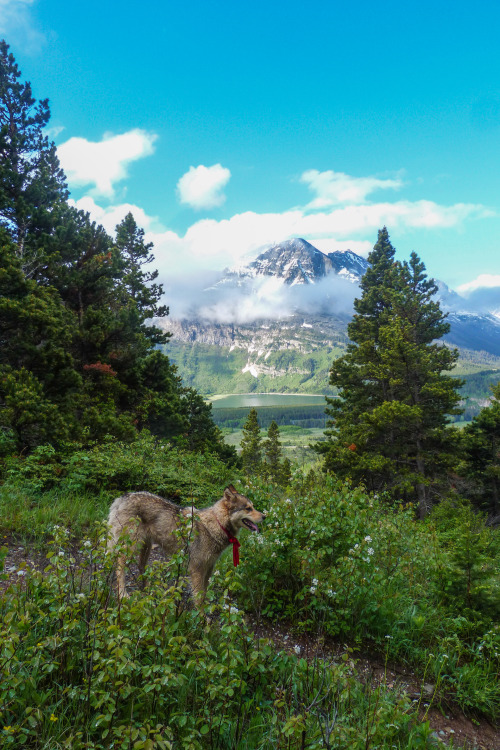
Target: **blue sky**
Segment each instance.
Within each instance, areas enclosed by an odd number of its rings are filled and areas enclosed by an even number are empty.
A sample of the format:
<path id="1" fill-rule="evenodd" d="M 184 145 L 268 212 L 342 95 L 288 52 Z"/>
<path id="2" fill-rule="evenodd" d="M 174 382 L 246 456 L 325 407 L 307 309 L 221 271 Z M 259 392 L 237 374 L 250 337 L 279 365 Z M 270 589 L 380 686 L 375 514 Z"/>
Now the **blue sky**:
<path id="1" fill-rule="evenodd" d="M 500 286 L 500 4 L 493 2 L 369 2 L 241 0 L 127 3 L 69 3 L 58 0 L 0 0 L 0 33 L 8 41 L 25 78 L 31 81 L 37 98 L 49 97 L 52 112 L 51 129 L 75 202 L 111 230 L 130 207 L 155 244 L 156 261 L 167 287 L 180 277 L 244 262 L 266 243 L 301 235 L 324 251 L 350 248 L 365 255 L 376 239 L 377 229 L 386 224 L 401 259 L 416 249 L 433 276 L 466 293 L 480 286 Z"/>

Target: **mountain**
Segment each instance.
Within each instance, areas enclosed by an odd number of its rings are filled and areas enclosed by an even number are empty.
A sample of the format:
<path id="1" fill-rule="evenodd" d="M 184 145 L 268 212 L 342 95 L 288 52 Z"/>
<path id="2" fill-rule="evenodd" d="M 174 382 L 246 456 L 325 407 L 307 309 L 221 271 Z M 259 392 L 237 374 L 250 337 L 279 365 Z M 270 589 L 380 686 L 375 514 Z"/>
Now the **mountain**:
<path id="1" fill-rule="evenodd" d="M 197 302 L 190 315 L 181 319 L 170 318 L 164 323 L 174 336 L 165 349 L 177 366 L 184 381 L 204 393 L 286 391 L 329 393 L 328 372 L 334 358 L 342 355 L 348 342 L 347 327 L 353 311 L 353 300 L 360 294 L 359 283 L 368 266 L 367 260 L 350 251 L 323 253 L 301 237 L 271 245 L 247 265 L 226 270 L 218 281 L 198 295 Z M 473 311 L 466 300 L 441 282 L 437 282 L 439 299 L 451 325 L 451 331 L 445 338 L 446 343 L 460 348 L 463 360 L 471 372 L 500 366 L 500 319 L 487 310 Z"/>
<path id="2" fill-rule="evenodd" d="M 322 252 L 302 238 L 295 238 L 281 243 L 272 245 L 246 266 L 237 269 L 227 270 L 222 278 L 215 286 L 216 288 L 233 283 L 240 286 L 243 280 L 261 277 L 271 277 L 281 279 L 285 284 L 292 286 L 298 284 L 315 284 L 332 273 L 347 280 L 358 283 L 368 266 L 367 261 L 351 251 L 338 251 L 327 254 Z"/>

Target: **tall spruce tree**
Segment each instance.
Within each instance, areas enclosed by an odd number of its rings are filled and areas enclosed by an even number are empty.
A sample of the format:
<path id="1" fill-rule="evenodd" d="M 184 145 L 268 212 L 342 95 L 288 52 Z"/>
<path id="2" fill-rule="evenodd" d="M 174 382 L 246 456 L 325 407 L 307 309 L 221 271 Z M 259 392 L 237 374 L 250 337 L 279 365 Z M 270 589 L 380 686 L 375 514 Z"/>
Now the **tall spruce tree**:
<path id="1" fill-rule="evenodd" d="M 15 244 L 15 249 L 27 275 L 41 279 L 45 278 L 45 264 L 50 251 L 50 238 L 59 222 L 59 210 L 68 196 L 64 174 L 60 167 L 55 146 L 43 132 L 50 118 L 50 112 L 47 98 L 37 102 L 33 96 L 30 83 L 19 81 L 21 74 L 5 40 L 0 40 L 0 225 L 7 229 Z"/>
<path id="2" fill-rule="evenodd" d="M 260 433 L 260 426 L 258 420 L 258 415 L 256 409 L 252 408 L 249 412 L 243 428 L 243 436 L 240 444 L 241 448 L 240 456 L 244 470 L 249 475 L 255 475 L 260 472 L 262 464 L 262 439 Z"/>
<path id="3" fill-rule="evenodd" d="M 378 241 L 369 257 L 370 266 L 361 283 L 362 297 L 355 302 L 355 314 L 348 328 L 351 341 L 344 356 L 332 364 L 329 383 L 339 388 L 339 398 L 328 400 L 327 412 L 332 418 L 327 433 L 327 441 L 317 447 L 325 456 L 325 469 L 365 485 L 370 491 L 387 491 L 394 499 L 417 502 L 420 516 L 425 516 L 438 492 L 437 482 L 456 455 L 456 446 L 452 433 L 447 427 L 448 416 L 459 413 L 457 388 L 462 384 L 444 373 L 452 369 L 458 357 L 457 351 L 436 343 L 450 328 L 435 298 L 437 286 L 426 277 L 424 265 L 415 253 L 404 263 L 394 262 L 394 250 L 385 227 L 379 231 Z"/>
<path id="4" fill-rule="evenodd" d="M 459 472 L 469 481 L 467 487 L 462 488 L 462 492 L 470 498 L 476 506 L 488 512 L 491 517 L 496 523 L 500 522 L 500 381 L 492 389 L 492 399 L 491 404 L 483 409 L 461 433 L 461 439 L 464 459 Z"/>
<path id="5" fill-rule="evenodd" d="M 123 220 L 116 228 L 116 237 L 115 244 L 119 251 L 123 266 L 122 275 L 122 283 L 145 321 L 154 318 L 161 318 L 167 316 L 169 312 L 168 306 L 159 303 L 163 295 L 163 286 L 155 282 L 159 274 L 158 270 L 144 271 L 143 266 L 151 264 L 155 259 L 152 253 L 153 243 L 146 243 L 144 237 L 144 230 L 138 226 L 130 211 Z M 158 344 L 165 343 L 171 335 L 153 326 L 149 325 L 143 329 L 146 336 Z"/>
<path id="6" fill-rule="evenodd" d="M 263 442 L 263 447 L 265 462 L 265 474 L 272 482 L 280 483 L 282 479 L 282 448 L 279 439 L 280 433 L 277 423 L 273 420 L 269 426 L 267 433 L 267 439 Z"/>

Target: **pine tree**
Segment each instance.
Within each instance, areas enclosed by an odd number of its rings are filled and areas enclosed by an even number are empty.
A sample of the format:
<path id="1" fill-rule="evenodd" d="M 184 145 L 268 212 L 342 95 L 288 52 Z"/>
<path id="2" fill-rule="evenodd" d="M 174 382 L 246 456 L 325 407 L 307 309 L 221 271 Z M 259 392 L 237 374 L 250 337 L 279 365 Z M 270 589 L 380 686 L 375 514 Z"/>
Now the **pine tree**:
<path id="1" fill-rule="evenodd" d="M 292 475 L 292 469 L 290 459 L 285 458 L 282 463 L 281 468 L 281 475 L 280 484 L 285 487 L 290 483 Z"/>
<path id="2" fill-rule="evenodd" d="M 282 478 L 282 467 L 281 463 L 282 455 L 282 450 L 279 438 L 280 434 L 278 424 L 273 420 L 270 425 L 267 432 L 267 438 L 263 444 L 265 463 L 264 467 L 266 476 L 273 482 L 280 483 Z"/>
<path id="3" fill-rule="evenodd" d="M 346 354 L 332 365 L 330 383 L 340 389 L 339 398 L 329 400 L 328 412 L 332 419 L 325 443 L 317 447 L 325 456 L 325 469 L 364 484 L 370 491 L 388 491 L 395 499 L 416 501 L 421 518 L 430 510 L 436 481 L 453 459 L 456 448 L 452 434 L 447 427 L 448 415 L 459 413 L 457 388 L 461 383 L 443 373 L 452 369 L 458 357 L 457 352 L 434 342 L 450 329 L 435 297 L 437 286 L 425 276 L 425 266 L 414 252 L 408 263 L 394 262 L 394 250 L 385 228 L 379 232 L 379 239 L 368 259 L 372 266 L 362 281 L 363 296 L 355 304 L 356 313 L 348 329 L 351 341 Z"/>
<path id="4" fill-rule="evenodd" d="M 262 464 L 262 439 L 260 433 L 260 426 L 258 420 L 258 415 L 256 409 L 252 408 L 249 413 L 243 429 L 243 437 L 241 443 L 241 451 L 240 456 L 244 470 L 249 475 L 255 475 L 260 472 Z"/>
<path id="5" fill-rule="evenodd" d="M 492 389 L 492 400 L 490 405 L 482 409 L 478 416 L 462 430 L 461 437 L 464 461 L 461 467 L 461 473 L 471 482 L 465 493 L 473 501 L 475 505 L 486 511 L 495 519 L 500 520 L 500 381 Z"/>
<path id="6" fill-rule="evenodd" d="M 64 174 L 59 165 L 55 147 L 42 132 L 51 117 L 47 99 L 37 102 L 33 97 L 30 82 L 20 83 L 20 72 L 6 42 L 0 39 L 0 225 L 6 228 L 14 241 L 17 255 L 22 260 L 24 272 L 33 277 L 44 278 L 44 267 L 50 247 L 49 239 L 59 222 L 59 208 L 68 196 Z"/>
<path id="7" fill-rule="evenodd" d="M 0 242 L 0 428 L 11 435 L 17 450 L 26 451 L 47 440 L 56 443 L 76 435 L 79 429 L 76 413 L 80 400 L 82 381 L 71 353 L 71 345 L 74 329 L 72 318 L 53 289 L 44 287 L 25 277 L 15 249 L 9 241 Z"/>
<path id="8" fill-rule="evenodd" d="M 154 261 L 154 257 L 152 253 L 153 243 L 146 243 L 144 239 L 144 230 L 138 227 L 132 213 L 129 212 L 120 224 L 116 228 L 116 237 L 115 244 L 119 251 L 123 265 L 122 276 L 122 282 L 127 292 L 137 307 L 144 321 L 154 318 L 161 318 L 167 316 L 169 312 L 168 306 L 159 304 L 163 294 L 163 285 L 155 283 L 159 273 L 157 269 L 147 272 L 143 271 L 143 266 L 148 265 Z M 170 335 L 153 326 L 143 327 L 144 334 L 156 344 L 166 343 Z"/>

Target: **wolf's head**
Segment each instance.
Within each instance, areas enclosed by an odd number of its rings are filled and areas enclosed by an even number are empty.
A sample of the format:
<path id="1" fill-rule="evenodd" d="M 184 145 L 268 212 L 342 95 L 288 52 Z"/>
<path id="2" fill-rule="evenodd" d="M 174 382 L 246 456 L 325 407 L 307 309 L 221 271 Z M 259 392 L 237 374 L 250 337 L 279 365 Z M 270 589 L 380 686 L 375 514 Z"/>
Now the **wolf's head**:
<path id="1" fill-rule="evenodd" d="M 265 515 L 255 509 L 251 501 L 243 495 L 237 492 L 233 485 L 229 485 L 224 491 L 224 495 L 222 499 L 228 515 L 228 520 L 236 533 L 242 528 L 247 528 L 254 532 L 259 532 L 258 525 L 264 520 Z"/>

